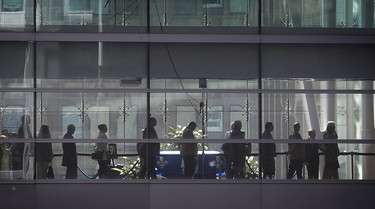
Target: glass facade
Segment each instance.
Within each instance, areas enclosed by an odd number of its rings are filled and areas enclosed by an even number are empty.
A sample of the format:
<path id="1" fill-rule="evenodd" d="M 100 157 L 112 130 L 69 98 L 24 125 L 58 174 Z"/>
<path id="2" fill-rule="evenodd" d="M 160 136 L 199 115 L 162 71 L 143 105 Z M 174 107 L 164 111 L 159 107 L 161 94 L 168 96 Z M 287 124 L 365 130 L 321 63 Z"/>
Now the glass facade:
<path id="1" fill-rule="evenodd" d="M 69 169 L 65 162 L 67 144 L 74 145 L 74 160 L 79 167 L 74 178 L 83 181 L 97 179 L 145 180 L 141 170 L 151 165 L 157 179 L 185 179 L 189 163 L 181 152 L 185 144 L 196 144 L 197 149 L 193 158 L 195 179 L 209 178 L 220 180 L 233 178 L 230 173 L 235 171 L 234 179 L 261 180 L 266 174 L 262 146 L 275 143 L 273 179 L 287 180 L 292 157 L 291 144 L 317 145 L 320 162 L 318 178 L 322 180 L 326 162 L 326 144 L 337 145 L 339 152 L 337 156 L 337 172 L 340 180 L 374 180 L 374 92 L 375 49 L 371 35 L 374 31 L 374 1 L 354 0 L 284 1 L 264 0 L 194 0 L 184 1 L 178 0 L 126 1 L 61 0 L 13 1 L 0 0 L 0 88 L 0 125 L 2 130 L 1 159 L 1 181 L 14 182 L 21 179 L 30 182 L 47 178 L 45 172 L 50 164 L 54 170 L 54 180 L 70 179 Z M 311 29 L 327 38 L 324 43 L 312 43 L 315 39 L 290 43 L 290 39 L 262 40 L 283 33 L 312 35 Z M 183 129 L 193 120 L 197 125 L 194 143 L 182 136 Z M 324 133 L 330 121 L 335 122 L 338 141 L 326 141 Z M 343 41 L 330 40 L 332 34 L 346 34 L 347 30 L 360 40 L 353 43 L 352 35 Z M 176 39 L 157 39 L 158 35 L 191 35 L 193 32 L 197 39 L 192 41 L 180 36 Z M 242 137 L 230 135 L 231 126 L 236 121 L 241 124 Z M 262 137 L 266 122 L 273 122 L 272 139 Z M 116 40 L 118 34 L 148 37 L 144 40 Z M 300 125 L 301 142 L 290 136 L 297 121 Z M 241 156 L 242 167 L 237 167 L 229 157 L 234 153 Z M 160 152 L 151 159 L 151 146 L 160 142 Z M 155 133 L 144 132 L 152 128 L 150 115 L 156 119 Z M 316 141 L 306 140 L 311 129 L 316 131 Z M 303 178 L 308 179 L 307 163 L 303 165 Z M 96 155 L 103 145 L 109 154 Z M 72 136 L 66 136 L 70 124 L 74 125 Z M 26 35 L 23 41 L 9 35 Z M 236 39 L 242 34 L 247 38 L 256 35 L 254 39 Z M 142 157 L 142 145 L 148 154 Z M 101 130 L 101 124 L 106 124 L 106 131 Z M 229 145 L 230 155 L 224 144 Z M 228 34 L 236 35 L 228 39 Z"/>
<path id="2" fill-rule="evenodd" d="M 346 29 L 336 31 L 340 33 L 354 29 L 374 29 L 374 1 L 370 0 L 305 0 L 301 1 L 293 0 L 192 0 L 185 1 L 177 0 L 170 1 L 162 0 L 143 1 L 139 0 L 117 0 L 113 1 L 101 0 L 96 1 L 92 0 L 39 0 L 35 1 L 17 0 L 2 0 L 0 11 L 0 29 L 6 31 L 33 31 L 35 26 L 37 31 L 48 32 L 147 32 L 147 27 L 151 26 L 150 30 L 157 33 L 172 32 L 189 33 L 193 32 L 214 33 L 259 33 L 259 26 L 264 33 L 277 31 L 282 32 L 299 32 L 311 33 L 311 30 L 300 30 L 303 29 Z M 320 34 L 321 30 L 314 30 Z M 329 33 L 332 30 L 324 30 Z"/>

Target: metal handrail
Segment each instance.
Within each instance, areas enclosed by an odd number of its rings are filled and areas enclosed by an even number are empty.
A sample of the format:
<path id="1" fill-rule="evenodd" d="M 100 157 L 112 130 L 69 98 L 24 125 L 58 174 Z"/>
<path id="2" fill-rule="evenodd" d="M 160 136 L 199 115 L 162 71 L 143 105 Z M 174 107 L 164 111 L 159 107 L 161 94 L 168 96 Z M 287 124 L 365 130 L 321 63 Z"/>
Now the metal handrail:
<path id="1" fill-rule="evenodd" d="M 354 164 L 353 166 L 354 160 L 354 156 L 374 156 L 375 158 L 375 153 L 363 152 L 351 151 L 349 152 L 341 152 L 340 151 L 339 156 L 349 156 L 350 154 L 351 159 L 350 163 L 351 169 L 351 179 L 354 180 Z M 96 177 L 95 175 L 92 177 L 88 175 L 78 166 L 77 165 L 78 170 L 87 178 L 91 179 L 95 179 Z M 132 157 L 139 156 L 138 154 L 117 154 L 118 157 Z M 129 175 L 130 172 L 133 171 L 136 166 L 139 162 L 139 160 L 137 160 L 137 162 L 123 175 L 125 176 Z M 77 156 L 90 157 L 91 157 L 92 153 L 77 153 Z M 286 151 L 287 152 L 276 152 L 276 155 L 279 156 L 285 155 L 287 157 L 290 153 Z M 255 178 L 259 178 L 259 171 L 257 174 L 255 171 L 251 170 L 251 172 L 257 177 Z M 252 154 L 246 156 L 255 156 L 253 157 L 259 156 L 259 153 L 250 153 Z M 64 155 L 62 154 L 54 154 L 54 157 L 61 157 Z M 317 153 L 320 155 L 325 155 L 321 152 Z M 225 155 L 222 153 L 220 153 L 216 155 Z M 158 155 L 161 156 L 166 156 L 164 155 Z M 247 166 L 251 169 L 249 165 Z M 248 163 L 247 160 L 246 163 Z"/>

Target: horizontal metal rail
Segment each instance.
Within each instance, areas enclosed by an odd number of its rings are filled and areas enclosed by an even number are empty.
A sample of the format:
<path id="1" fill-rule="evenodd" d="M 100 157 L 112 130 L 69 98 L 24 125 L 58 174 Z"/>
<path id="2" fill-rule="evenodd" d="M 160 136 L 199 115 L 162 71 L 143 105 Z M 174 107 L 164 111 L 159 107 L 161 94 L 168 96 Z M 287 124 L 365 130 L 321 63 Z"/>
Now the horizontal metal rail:
<path id="1" fill-rule="evenodd" d="M 0 143 L 95 143 L 99 142 L 114 143 L 168 143 L 172 142 L 181 143 L 272 143 L 281 144 L 285 143 L 308 144 L 336 143 L 341 144 L 375 144 L 375 139 L 348 139 L 330 140 L 318 139 L 314 140 L 286 139 L 276 139 L 272 140 L 268 139 L 210 139 L 169 139 L 165 138 L 161 139 L 108 139 L 63 139 L 59 138 L 45 139 L 20 139 L 2 139 Z"/>
<path id="2" fill-rule="evenodd" d="M 6 92 L 39 93 L 84 93 L 88 92 L 90 93 L 94 92 L 103 93 L 121 93 L 125 92 L 132 93 L 193 93 L 251 93 L 255 94 L 260 93 L 267 94 L 265 93 L 286 94 L 350 94 L 375 94 L 375 89 L 364 89 L 360 90 L 356 89 L 185 89 L 157 88 L 149 88 L 151 89 L 143 88 L 1 88 L 0 92 Z"/>
<path id="3" fill-rule="evenodd" d="M 314 44 L 318 43 L 323 44 L 375 44 L 375 38 L 371 35 L 375 29 L 368 29 L 368 34 L 363 33 L 362 31 L 355 35 L 345 34 L 345 31 L 340 30 L 340 35 L 322 33 L 317 35 L 305 34 L 226 34 L 159 34 L 137 33 L 77 33 L 60 33 L 56 32 L 52 33 L 48 32 L 26 32 L 22 33 L 16 32 L 0 32 L 0 41 L 24 41 L 47 42 L 113 42 L 153 43 L 235 43 L 255 44 L 284 43 L 289 43 Z"/>

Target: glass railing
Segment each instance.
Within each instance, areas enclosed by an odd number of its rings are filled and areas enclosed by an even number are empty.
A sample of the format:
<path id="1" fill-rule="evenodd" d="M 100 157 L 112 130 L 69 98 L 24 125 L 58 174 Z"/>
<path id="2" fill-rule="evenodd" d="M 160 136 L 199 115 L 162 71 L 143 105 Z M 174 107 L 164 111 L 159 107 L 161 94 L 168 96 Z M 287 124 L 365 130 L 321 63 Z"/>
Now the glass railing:
<path id="1" fill-rule="evenodd" d="M 306 1 L 286 0 L 282 1 L 276 0 L 192 0 L 185 1 L 179 0 L 135 0 L 131 1 L 125 0 L 102 0 L 98 1 L 90 0 L 64 0 L 60 2 L 49 0 L 37 0 L 37 5 L 33 5 L 33 1 L 19 0 L 3 0 L 0 9 L 0 29 L 4 31 L 34 31 L 34 20 L 36 30 L 46 32 L 147 32 L 147 26 L 151 27 L 150 32 L 161 33 L 259 33 L 260 26 L 263 33 L 333 33 L 340 33 L 372 31 L 375 27 L 374 22 L 374 0 L 337 0 L 318 1 L 310 0 Z M 36 7 L 34 15 L 34 6 Z"/>
<path id="2" fill-rule="evenodd" d="M 196 32 L 222 32 L 230 30 L 231 33 L 240 32 L 256 32 L 258 25 L 258 1 L 242 0 L 235 0 L 231 1 L 219 0 L 200 1 L 194 0 L 185 1 L 177 0 L 173 1 L 159 0 L 151 0 L 151 25 L 154 32 L 190 32 L 185 29 Z"/>
<path id="3" fill-rule="evenodd" d="M 360 29 L 361 28 L 374 28 L 374 1 L 370 0 L 369 1 L 357 0 L 352 1 L 342 0 L 315 1 L 311 0 L 306 1 L 284 0 L 285 1 L 271 0 L 263 0 L 262 16 L 263 20 L 263 26 L 267 28 L 282 28 L 286 29 L 291 28 L 343 28 L 347 29 L 352 28 Z"/>
<path id="4" fill-rule="evenodd" d="M 2 163 L 0 173 L 0 181 L 34 180 L 53 179 L 57 180 L 72 179 L 83 181 L 91 181 L 97 179 L 138 180 L 154 179 L 161 180 L 187 179 L 191 180 L 204 179 L 214 179 L 222 181 L 235 180 L 245 180 L 254 181 L 262 179 L 267 180 L 283 180 L 287 181 L 304 180 L 374 180 L 374 176 L 371 171 L 374 160 L 374 152 L 368 151 L 374 148 L 374 143 L 365 143 L 343 142 L 349 140 L 340 140 L 336 143 L 321 139 L 295 141 L 288 143 L 282 142 L 278 139 L 260 143 L 262 140 L 224 140 L 220 143 L 211 139 L 202 140 L 197 138 L 193 144 L 186 139 L 168 140 L 163 139 L 161 143 L 131 142 L 123 142 L 111 139 L 104 140 L 92 139 L 88 140 L 80 139 L 37 139 L 37 143 L 19 139 L 10 138 L 1 144 L 2 153 Z M 183 149 L 187 145 L 193 145 L 197 147 L 196 151 L 190 158 Z M 98 150 L 98 143 L 103 143 L 108 147 L 105 152 Z M 338 148 L 334 156 L 330 150 L 332 144 Z M 291 149 L 293 145 L 298 145 L 299 152 Z M 276 149 L 272 151 L 268 150 L 272 143 Z M 47 172 L 50 166 L 53 170 L 53 174 Z M 17 152 L 23 147 L 23 152 Z"/>
<path id="5" fill-rule="evenodd" d="M 53 0 L 38 0 L 38 12 L 36 16 L 37 20 L 37 26 L 39 31 L 54 32 L 58 31 L 61 32 L 145 32 L 144 26 L 147 26 L 147 17 L 146 10 L 147 0 L 134 0 L 130 1 L 124 0 L 117 0 L 113 1 L 107 0 L 64 0 L 61 2 L 57 2 Z"/>

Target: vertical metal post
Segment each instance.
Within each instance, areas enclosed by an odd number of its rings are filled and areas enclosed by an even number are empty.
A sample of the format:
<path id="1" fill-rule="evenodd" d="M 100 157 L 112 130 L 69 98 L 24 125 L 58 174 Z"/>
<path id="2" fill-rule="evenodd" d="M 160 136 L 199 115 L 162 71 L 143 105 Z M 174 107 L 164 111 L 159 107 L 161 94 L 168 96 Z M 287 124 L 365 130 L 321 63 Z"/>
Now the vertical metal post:
<path id="1" fill-rule="evenodd" d="M 351 152 L 350 154 L 351 156 L 351 179 L 354 180 L 354 158 L 353 154 L 355 153 Z"/>
<path id="2" fill-rule="evenodd" d="M 150 58 L 151 54 L 150 50 L 150 42 L 147 42 L 147 79 L 146 77 L 147 83 L 147 87 L 145 88 L 150 89 L 151 87 L 151 79 Z M 150 122 L 151 109 L 150 98 L 150 93 L 148 90 L 147 94 L 146 99 L 147 116 L 146 114 L 147 122 L 147 136 L 148 140 L 150 140 L 149 131 L 151 127 L 149 126 Z M 147 32 L 149 35 L 150 31 L 150 0 L 148 0 L 147 3 Z M 146 151 L 148 154 L 148 150 L 149 146 L 146 146 Z M 146 167 L 148 167 L 148 165 L 147 165 L 149 162 L 148 163 L 146 159 Z M 148 172 L 147 171 L 147 176 L 151 175 Z M 148 157 L 145 158 L 148 159 Z"/>
<path id="3" fill-rule="evenodd" d="M 374 125 L 374 110 L 375 112 L 374 103 L 374 94 L 363 94 L 361 102 L 362 102 L 362 107 L 363 111 L 361 111 L 362 133 L 362 139 L 374 140 L 375 136 Z M 371 156 L 366 157 L 364 155 L 362 158 L 362 171 L 364 180 L 375 179 L 375 158 Z M 366 153 L 373 153 L 375 149 L 375 144 L 362 144 L 362 151 Z M 369 80 L 364 82 L 363 80 L 362 89 L 370 90 L 374 89 L 374 85 L 373 81 Z"/>
<path id="4" fill-rule="evenodd" d="M 33 95 L 33 107 L 34 105 L 33 112 L 33 136 L 35 137 L 34 140 L 34 146 L 30 146 L 35 149 L 36 141 L 36 136 L 37 130 L 36 126 L 37 122 L 37 114 L 36 116 L 37 110 L 37 77 L 36 79 L 37 71 L 37 44 L 35 40 L 32 46 L 33 46 L 33 86 L 34 90 Z M 34 32 L 36 35 L 37 31 L 37 24 L 36 17 L 37 7 L 37 0 L 34 0 L 33 10 L 34 14 L 33 15 Z M 36 179 L 36 160 L 34 157 L 33 167 L 34 165 L 33 179 Z M 32 149 L 31 152 L 35 153 Z"/>
<path id="5" fill-rule="evenodd" d="M 262 90 L 262 39 L 261 41 L 260 39 L 260 43 L 258 47 L 258 90 Z M 263 106 L 262 99 L 262 93 L 258 92 L 258 113 L 259 111 L 258 117 L 259 131 L 258 135 L 260 140 L 262 137 L 262 129 L 263 125 L 262 116 L 262 104 Z M 261 39 L 262 30 L 262 24 L 261 17 L 262 5 L 261 7 L 262 0 L 258 0 L 258 26 L 259 30 L 260 38 Z M 261 180 L 263 176 L 262 173 L 262 165 L 261 158 L 262 152 L 261 147 L 263 146 L 259 146 L 259 177 Z"/>
<path id="6" fill-rule="evenodd" d="M 150 42 L 147 42 L 147 65 L 146 63 L 147 71 L 147 76 L 146 80 L 147 80 L 146 88 L 149 89 L 150 89 L 151 86 L 150 82 L 151 78 L 150 59 L 151 54 L 150 49 Z M 151 26 L 150 23 L 150 10 L 151 12 L 150 3 L 151 3 L 150 0 L 147 0 L 147 4 L 146 8 L 147 12 L 147 32 L 149 35 Z M 147 124 L 149 124 L 149 117 L 151 113 L 150 110 L 151 109 L 150 104 L 150 93 L 148 90 L 147 95 Z"/>
<path id="7" fill-rule="evenodd" d="M 117 0 L 114 0 L 114 24 L 116 27 L 117 23 Z"/>

